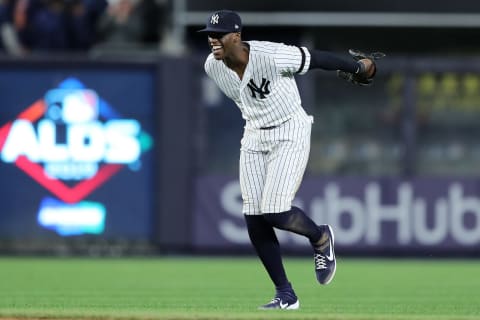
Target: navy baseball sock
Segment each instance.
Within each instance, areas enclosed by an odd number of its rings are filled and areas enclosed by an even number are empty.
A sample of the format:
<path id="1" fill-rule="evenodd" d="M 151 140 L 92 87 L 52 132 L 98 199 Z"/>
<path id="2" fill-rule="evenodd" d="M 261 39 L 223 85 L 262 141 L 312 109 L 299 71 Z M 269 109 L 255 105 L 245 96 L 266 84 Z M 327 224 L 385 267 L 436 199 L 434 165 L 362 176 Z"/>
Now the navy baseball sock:
<path id="1" fill-rule="evenodd" d="M 316 223 L 312 220 L 299 208 L 292 206 L 291 210 L 285 212 L 277 213 L 270 213 L 262 214 L 265 218 L 272 226 L 280 229 L 289 231 L 305 236 L 309 239 L 311 243 L 316 243 L 321 237 L 321 233 Z"/>
<path id="2" fill-rule="evenodd" d="M 286 275 L 281 256 L 280 245 L 273 228 L 265 219 L 263 215 L 245 215 L 245 219 L 250 239 L 252 244 L 275 286 L 282 289 L 282 291 L 288 291 L 288 286 L 291 287 Z"/>
<path id="3" fill-rule="evenodd" d="M 280 298 L 285 299 L 289 302 L 294 303 L 297 299 L 297 297 L 291 285 L 292 284 L 288 282 L 288 283 L 282 286 L 276 286 L 276 297 L 282 297 Z"/>

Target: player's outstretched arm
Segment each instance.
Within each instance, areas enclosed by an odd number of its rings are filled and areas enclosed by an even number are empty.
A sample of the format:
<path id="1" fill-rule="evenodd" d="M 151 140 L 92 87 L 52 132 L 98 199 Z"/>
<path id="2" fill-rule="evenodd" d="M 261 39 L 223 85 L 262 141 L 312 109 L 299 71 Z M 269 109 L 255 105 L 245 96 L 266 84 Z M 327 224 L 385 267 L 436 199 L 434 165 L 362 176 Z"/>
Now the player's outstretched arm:
<path id="1" fill-rule="evenodd" d="M 372 82 L 376 72 L 376 65 L 374 61 L 385 56 L 383 53 L 379 53 L 365 54 L 356 50 L 348 50 L 353 59 L 344 59 L 343 57 L 327 51 L 313 50 L 309 50 L 311 57 L 309 69 L 314 69 L 318 68 L 326 70 L 337 70 L 338 76 L 352 83 L 360 85 L 370 85 Z"/>

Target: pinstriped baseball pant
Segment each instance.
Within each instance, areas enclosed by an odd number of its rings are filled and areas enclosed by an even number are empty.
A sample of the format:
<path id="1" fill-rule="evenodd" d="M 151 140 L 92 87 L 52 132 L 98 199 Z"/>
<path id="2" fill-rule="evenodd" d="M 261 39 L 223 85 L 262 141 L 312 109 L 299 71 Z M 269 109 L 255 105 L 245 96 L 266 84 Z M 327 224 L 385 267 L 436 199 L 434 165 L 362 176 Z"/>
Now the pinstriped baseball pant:
<path id="1" fill-rule="evenodd" d="M 243 213 L 249 215 L 255 215 L 267 213 L 276 213 L 288 211 L 302 180 L 308 160 L 310 149 L 311 129 L 313 118 L 301 110 L 289 120 L 277 127 L 267 130 L 246 128 L 241 142 L 240 163 L 240 183 L 243 201 Z"/>

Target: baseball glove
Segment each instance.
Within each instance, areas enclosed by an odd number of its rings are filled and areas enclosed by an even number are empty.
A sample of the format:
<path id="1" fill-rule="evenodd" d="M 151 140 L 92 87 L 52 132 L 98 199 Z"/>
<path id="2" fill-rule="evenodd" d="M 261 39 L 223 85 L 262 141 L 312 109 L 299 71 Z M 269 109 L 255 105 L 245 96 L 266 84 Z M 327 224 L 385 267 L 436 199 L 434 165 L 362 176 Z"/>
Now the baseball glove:
<path id="1" fill-rule="evenodd" d="M 368 76 L 364 66 L 361 67 L 358 73 L 351 73 L 339 70 L 337 70 L 337 75 L 341 78 L 354 84 L 364 86 L 368 86 L 372 84 L 376 71 L 376 65 L 375 60 L 381 59 L 381 58 L 385 57 L 385 54 L 381 52 L 375 52 L 367 54 L 360 51 L 359 50 L 349 49 L 349 53 L 353 58 L 353 59 L 357 61 L 363 59 L 367 59 L 371 60 L 375 68 L 372 75 Z"/>

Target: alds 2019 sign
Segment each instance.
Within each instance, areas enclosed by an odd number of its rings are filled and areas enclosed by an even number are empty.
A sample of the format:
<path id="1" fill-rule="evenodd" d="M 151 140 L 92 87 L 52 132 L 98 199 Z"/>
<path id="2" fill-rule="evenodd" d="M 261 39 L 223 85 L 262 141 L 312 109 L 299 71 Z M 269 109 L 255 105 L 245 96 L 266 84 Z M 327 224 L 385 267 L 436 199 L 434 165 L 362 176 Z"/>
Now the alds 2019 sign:
<path id="1" fill-rule="evenodd" d="M 152 140 L 149 134 L 142 130 L 140 122 L 134 119 L 123 118 L 109 103 L 101 98 L 94 90 L 87 87 L 75 78 L 69 78 L 61 82 L 57 87 L 47 91 L 45 95 L 28 106 L 14 119 L 0 127 L 0 158 L 4 163 L 13 164 L 50 192 L 52 196 L 44 197 L 39 207 L 37 219 L 40 225 L 61 235 L 98 234 L 103 233 L 106 216 L 106 208 L 101 202 L 84 201 L 92 192 L 111 178 L 125 166 L 135 171 L 140 168 L 142 154 L 151 148 Z"/>

